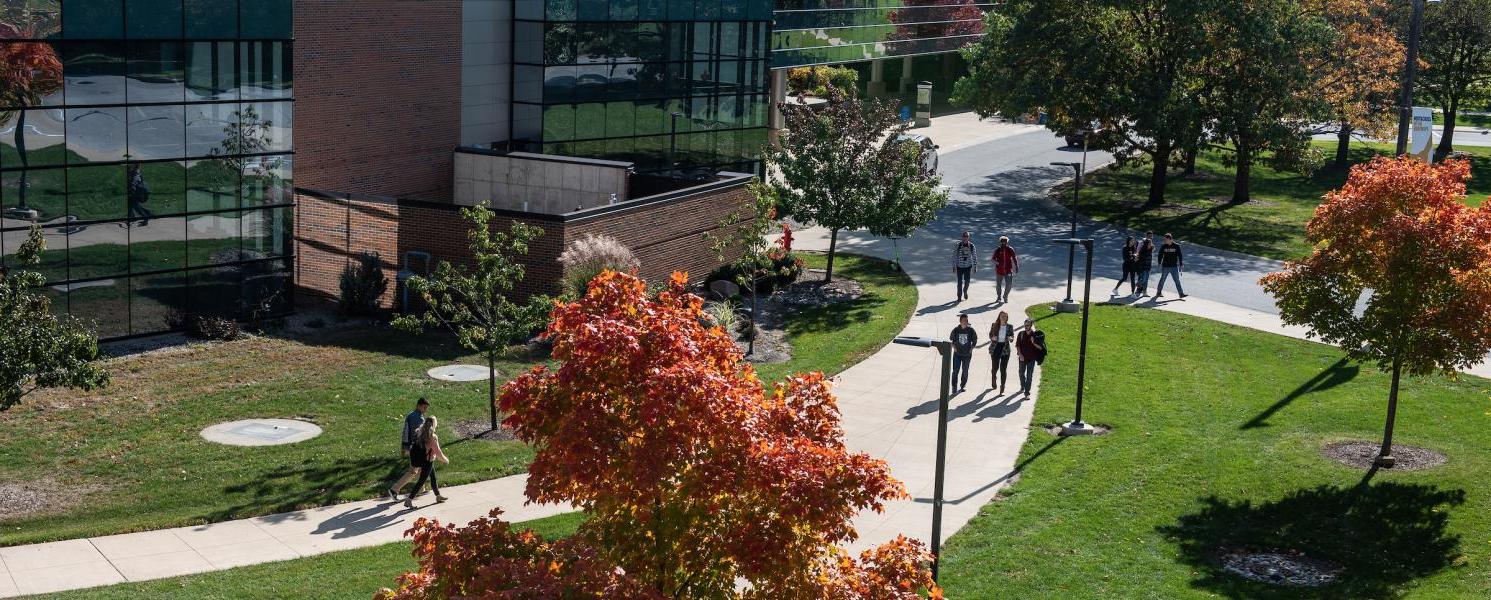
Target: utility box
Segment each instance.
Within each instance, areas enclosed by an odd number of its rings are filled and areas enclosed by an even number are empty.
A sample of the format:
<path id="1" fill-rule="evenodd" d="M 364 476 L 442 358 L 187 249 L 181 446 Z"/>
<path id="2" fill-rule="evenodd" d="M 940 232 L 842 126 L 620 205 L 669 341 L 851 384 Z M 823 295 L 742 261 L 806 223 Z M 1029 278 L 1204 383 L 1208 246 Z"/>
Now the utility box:
<path id="1" fill-rule="evenodd" d="M 932 83 L 928 81 L 922 81 L 917 86 L 915 125 L 917 127 L 926 127 L 930 126 L 932 91 Z"/>

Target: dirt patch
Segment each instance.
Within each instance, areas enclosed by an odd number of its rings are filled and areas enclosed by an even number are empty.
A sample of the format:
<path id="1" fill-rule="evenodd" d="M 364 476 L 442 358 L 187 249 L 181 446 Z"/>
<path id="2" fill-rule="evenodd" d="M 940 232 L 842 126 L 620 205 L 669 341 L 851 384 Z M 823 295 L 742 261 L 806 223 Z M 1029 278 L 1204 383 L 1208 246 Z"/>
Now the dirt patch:
<path id="1" fill-rule="evenodd" d="M 1380 451 L 1380 444 L 1375 442 L 1352 441 L 1328 444 L 1320 451 L 1323 455 L 1337 462 L 1350 466 L 1365 469 L 1372 468 Z M 1405 445 L 1394 445 L 1392 451 L 1395 463 L 1392 469 L 1396 471 L 1412 471 L 1436 467 L 1447 463 L 1447 457 L 1441 453 L 1428 449 Z"/>
<path id="2" fill-rule="evenodd" d="M 1252 551 L 1241 550 L 1224 550 L 1220 556 L 1221 567 L 1224 571 L 1245 579 L 1275 585 L 1293 587 L 1319 587 L 1336 583 L 1345 569 L 1341 565 L 1328 561 L 1307 556 L 1297 552 L 1278 550 Z"/>
<path id="3" fill-rule="evenodd" d="M 88 486 L 67 485 L 63 486 L 49 480 L 23 482 L 0 483 L 0 520 L 18 519 L 23 517 L 60 512 L 77 505 L 89 494 L 97 490 Z"/>
<path id="4" fill-rule="evenodd" d="M 469 439 L 491 441 L 511 441 L 517 439 L 511 429 L 499 423 L 497 429 L 493 430 L 489 427 L 490 421 L 486 419 L 473 419 L 455 422 L 452 426 L 452 430 L 462 439 Z"/>

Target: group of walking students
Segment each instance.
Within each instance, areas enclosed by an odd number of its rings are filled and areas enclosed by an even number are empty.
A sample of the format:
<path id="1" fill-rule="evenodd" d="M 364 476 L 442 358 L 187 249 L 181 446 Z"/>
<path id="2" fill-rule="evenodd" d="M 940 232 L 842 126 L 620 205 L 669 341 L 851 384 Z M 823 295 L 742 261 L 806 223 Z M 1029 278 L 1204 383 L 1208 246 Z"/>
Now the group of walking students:
<path id="1" fill-rule="evenodd" d="M 414 508 L 413 501 L 419 494 L 427 479 L 438 503 L 446 502 L 446 497 L 441 495 L 436 475 L 435 462 L 449 464 L 449 460 L 441 448 L 437 432 L 438 420 L 434 415 L 427 415 L 430 405 L 426 398 L 419 398 L 414 409 L 405 418 L 401 435 L 402 455 L 408 458 L 409 466 L 399 480 L 386 490 L 387 496 L 397 502 L 400 491 L 417 475 L 418 480 L 413 489 L 404 499 L 405 508 Z"/>

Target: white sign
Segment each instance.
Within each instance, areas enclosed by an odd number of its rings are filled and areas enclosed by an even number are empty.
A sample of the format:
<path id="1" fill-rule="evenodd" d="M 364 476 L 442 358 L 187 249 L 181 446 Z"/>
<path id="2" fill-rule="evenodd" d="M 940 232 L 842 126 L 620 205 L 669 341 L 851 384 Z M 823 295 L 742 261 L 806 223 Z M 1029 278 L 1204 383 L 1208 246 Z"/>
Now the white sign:
<path id="1" fill-rule="evenodd" d="M 1407 154 L 1426 163 L 1432 163 L 1434 139 L 1433 109 L 1424 107 L 1414 107 L 1410 129 L 1410 135 Z"/>

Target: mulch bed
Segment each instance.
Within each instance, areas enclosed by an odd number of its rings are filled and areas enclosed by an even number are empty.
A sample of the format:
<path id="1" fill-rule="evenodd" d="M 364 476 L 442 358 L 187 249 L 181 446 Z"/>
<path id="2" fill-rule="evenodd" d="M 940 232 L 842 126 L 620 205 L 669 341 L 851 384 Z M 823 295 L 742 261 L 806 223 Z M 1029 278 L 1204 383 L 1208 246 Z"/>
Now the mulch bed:
<path id="1" fill-rule="evenodd" d="M 61 486 L 49 481 L 33 481 L 21 483 L 0 483 L 0 514 L 9 519 L 60 511 L 75 505 L 82 497 L 92 490 L 79 488 L 75 486 Z"/>
<path id="2" fill-rule="evenodd" d="M 516 439 L 512 431 L 499 422 L 497 429 L 493 430 L 489 428 L 490 423 L 488 419 L 473 419 L 455 422 L 452 426 L 452 430 L 462 439 L 471 439 L 491 441 L 511 441 Z"/>
<path id="3" fill-rule="evenodd" d="M 1274 585 L 1294 587 L 1319 587 L 1336 583 L 1344 571 L 1344 567 L 1332 562 L 1307 556 L 1297 552 L 1273 550 L 1260 551 L 1224 550 L 1220 556 L 1221 567 L 1224 571 L 1245 579 Z"/>
<path id="4" fill-rule="evenodd" d="M 857 300 L 865 294 L 861 282 L 839 276 L 829 283 L 822 282 L 826 271 L 817 269 L 806 269 L 801 275 L 798 280 L 772 296 L 771 301 L 792 307 L 807 307 L 820 306 Z"/>
<path id="5" fill-rule="evenodd" d="M 793 351 L 785 330 L 785 318 L 789 311 L 853 301 L 864 296 L 864 286 L 856 280 L 840 277 L 827 284 L 822 281 L 825 270 L 809 269 L 803 272 L 797 281 L 767 297 L 759 298 L 756 307 L 756 323 L 757 335 L 752 353 L 746 356 L 747 360 L 754 363 L 783 363 L 791 359 Z M 743 352 L 749 347 L 746 340 L 737 335 L 736 344 Z M 742 308 L 750 309 L 750 301 L 742 302 Z"/>
<path id="6" fill-rule="evenodd" d="M 1374 442 L 1353 441 L 1333 443 L 1325 446 L 1321 451 L 1323 455 L 1335 461 L 1349 466 L 1366 469 L 1373 466 L 1380 450 L 1380 443 Z M 1447 457 L 1441 453 L 1428 449 L 1405 445 L 1395 444 L 1391 450 L 1395 463 L 1392 469 L 1396 471 L 1412 471 L 1436 467 L 1447 463 Z"/>
<path id="7" fill-rule="evenodd" d="M 1091 423 L 1087 424 L 1095 430 L 1090 434 L 1085 435 L 1097 436 L 1110 434 L 1112 430 L 1111 426 Z M 1049 434 L 1056 436 L 1062 435 L 1063 429 L 1062 424 L 1048 424 L 1041 427 Z"/>

